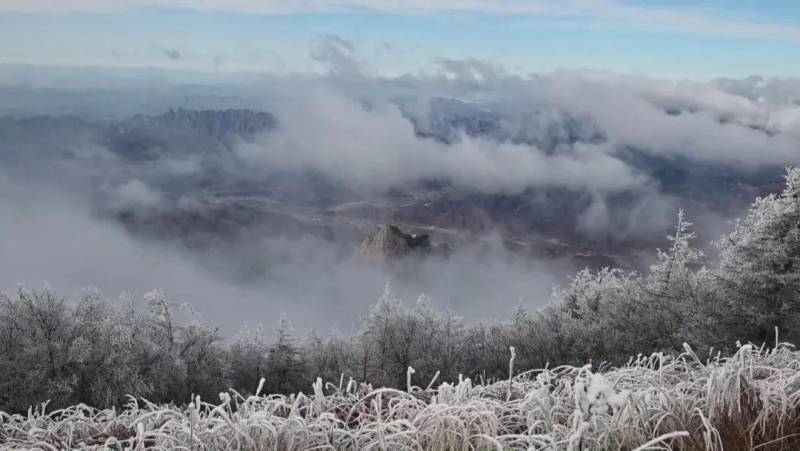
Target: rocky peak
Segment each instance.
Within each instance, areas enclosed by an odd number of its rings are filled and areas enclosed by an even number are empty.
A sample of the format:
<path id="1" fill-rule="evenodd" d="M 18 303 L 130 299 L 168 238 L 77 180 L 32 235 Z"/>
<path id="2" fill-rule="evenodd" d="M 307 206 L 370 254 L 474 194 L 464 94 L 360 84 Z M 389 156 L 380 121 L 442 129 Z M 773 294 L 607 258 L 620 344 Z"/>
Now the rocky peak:
<path id="1" fill-rule="evenodd" d="M 204 138 L 211 138 L 223 141 L 232 138 L 251 139 L 259 133 L 274 128 L 278 122 L 270 113 L 248 110 L 188 110 L 182 109 L 172 110 L 156 116 L 138 115 L 118 125 L 118 129 L 129 133 L 136 131 L 142 132 L 176 134 L 185 133 Z"/>
<path id="2" fill-rule="evenodd" d="M 427 255 L 432 251 L 429 235 L 425 234 L 409 234 L 405 233 L 395 225 L 387 224 L 379 226 L 376 231 L 366 237 L 359 247 L 357 253 L 363 257 L 372 258 L 388 259 L 405 257 L 411 255 Z"/>

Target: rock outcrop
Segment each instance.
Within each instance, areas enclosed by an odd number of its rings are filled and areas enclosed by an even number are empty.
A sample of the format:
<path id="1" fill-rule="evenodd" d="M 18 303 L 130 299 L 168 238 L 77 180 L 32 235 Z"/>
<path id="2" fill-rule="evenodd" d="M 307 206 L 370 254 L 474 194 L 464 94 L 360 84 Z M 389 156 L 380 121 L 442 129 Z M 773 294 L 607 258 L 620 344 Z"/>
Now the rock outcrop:
<path id="1" fill-rule="evenodd" d="M 414 255 L 419 256 L 429 255 L 433 249 L 431 244 L 429 235 L 425 234 L 409 234 L 405 233 L 396 226 L 390 224 L 386 224 L 381 226 L 373 233 L 366 237 L 357 250 L 357 254 L 365 258 L 385 260 L 401 258 Z"/>
<path id="2" fill-rule="evenodd" d="M 275 117 L 268 113 L 264 112 L 240 109 L 218 110 L 188 110 L 182 109 L 174 110 L 156 116 L 138 115 L 118 125 L 119 129 L 143 130 L 151 133 L 190 133 L 199 137 L 215 139 L 225 141 L 232 138 L 249 139 L 264 131 L 273 129 L 277 123 Z"/>

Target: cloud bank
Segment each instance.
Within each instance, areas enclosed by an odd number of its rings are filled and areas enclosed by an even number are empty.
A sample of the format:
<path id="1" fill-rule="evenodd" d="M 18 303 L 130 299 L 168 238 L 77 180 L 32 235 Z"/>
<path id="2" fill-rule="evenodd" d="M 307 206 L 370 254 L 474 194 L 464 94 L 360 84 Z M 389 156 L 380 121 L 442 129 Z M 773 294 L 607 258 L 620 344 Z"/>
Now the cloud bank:
<path id="1" fill-rule="evenodd" d="M 447 179 L 456 185 L 486 192 L 519 192 L 531 186 L 564 186 L 612 191 L 630 188 L 643 182 L 623 163 L 591 145 L 578 145 L 568 153 L 549 156 L 534 146 L 519 145 L 463 136 L 456 144 L 447 144 L 418 136 L 411 121 L 393 104 L 385 104 L 365 109 L 353 100 L 331 91 L 321 89 L 306 95 L 301 94 L 290 108 L 277 114 L 281 125 L 274 133 L 270 133 L 259 143 L 240 145 L 238 152 L 243 159 L 265 167 L 292 170 L 313 169 L 359 187 L 383 189 L 424 179 Z"/>
<path id="2" fill-rule="evenodd" d="M 337 36 L 324 36 L 315 56 L 330 68 L 328 79 L 296 82 L 278 81 L 273 89 L 293 94 L 267 106 L 279 119 L 279 127 L 258 142 L 240 146 L 236 151 L 242 159 L 261 167 L 293 170 L 312 169 L 358 187 L 384 189 L 422 179 L 444 179 L 456 185 L 484 192 L 518 193 L 530 187 L 567 187 L 604 193 L 650 188 L 655 181 L 631 160 L 631 152 L 669 160 L 682 159 L 749 172 L 795 164 L 800 161 L 800 87 L 789 80 L 776 79 L 747 85 L 720 80 L 705 83 L 680 82 L 601 72 L 557 72 L 553 74 L 522 76 L 507 73 L 503 68 L 477 60 L 440 59 L 440 72 L 391 78 L 367 77 L 351 43 Z"/>

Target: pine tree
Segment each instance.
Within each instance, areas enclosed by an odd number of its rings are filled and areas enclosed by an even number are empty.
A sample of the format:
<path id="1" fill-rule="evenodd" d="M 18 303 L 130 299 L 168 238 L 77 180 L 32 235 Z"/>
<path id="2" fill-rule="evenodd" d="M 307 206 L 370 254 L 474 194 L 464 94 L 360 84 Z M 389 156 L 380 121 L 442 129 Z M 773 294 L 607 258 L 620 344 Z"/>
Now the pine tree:
<path id="1" fill-rule="evenodd" d="M 270 392 L 279 393 L 290 393 L 302 390 L 310 384 L 303 380 L 304 368 L 300 349 L 295 343 L 291 335 L 292 329 L 290 322 L 283 315 L 275 334 L 275 340 L 270 348 L 267 360 L 267 377 L 266 386 Z"/>
<path id="2" fill-rule="evenodd" d="M 792 339 L 800 338 L 800 327 L 797 322 L 800 305 L 800 168 L 787 170 L 785 190 L 780 194 L 758 198 L 752 206 L 748 215 L 736 224 L 734 231 L 717 242 L 720 253 L 720 267 L 716 275 L 729 303 L 729 314 L 731 324 L 739 324 L 746 336 L 740 338 L 762 342 L 772 339 L 775 326 L 780 329 L 783 336 Z"/>

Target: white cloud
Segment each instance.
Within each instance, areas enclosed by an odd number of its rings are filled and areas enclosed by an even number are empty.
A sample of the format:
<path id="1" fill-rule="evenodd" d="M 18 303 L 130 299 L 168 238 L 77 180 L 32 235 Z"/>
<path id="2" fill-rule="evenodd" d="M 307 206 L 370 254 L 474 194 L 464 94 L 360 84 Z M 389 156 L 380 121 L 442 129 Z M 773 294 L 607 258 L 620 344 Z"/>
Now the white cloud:
<path id="1" fill-rule="evenodd" d="M 134 179 L 114 188 L 107 190 L 110 198 L 111 206 L 116 209 L 123 209 L 154 208 L 160 206 L 162 202 L 162 198 L 160 194 L 149 186 L 140 180 Z"/>
<path id="2" fill-rule="evenodd" d="M 349 78 L 361 78 L 364 74 L 365 63 L 357 59 L 355 48 L 352 42 L 336 34 L 327 34 L 320 37 L 317 41 L 315 46 L 310 53 L 310 57 L 314 60 L 323 63 L 329 68 L 330 74 L 338 77 Z"/>
<path id="3" fill-rule="evenodd" d="M 590 116 L 615 144 L 622 146 L 629 146 L 655 153 L 677 154 L 700 160 L 741 164 L 751 168 L 766 165 L 780 165 L 798 160 L 798 144 L 793 116 L 800 108 L 796 105 L 782 105 L 764 104 L 729 94 L 707 83 L 676 83 L 639 77 L 609 76 L 604 79 L 588 78 L 580 74 L 558 76 L 541 78 L 536 89 L 536 96 L 549 102 L 555 107 Z M 666 110 L 674 110 L 681 114 L 668 114 Z"/>
<path id="4" fill-rule="evenodd" d="M 600 132 L 608 145 L 598 150 L 608 153 L 612 149 L 631 147 L 653 154 L 679 155 L 693 159 L 753 169 L 769 166 L 797 165 L 800 161 L 800 89 L 791 79 L 767 79 L 747 95 L 723 88 L 728 84 L 717 82 L 681 82 L 605 72 L 565 71 L 529 77 L 521 77 L 496 70 L 482 82 L 471 73 L 449 77 L 440 76 L 404 77 L 395 84 L 410 87 L 397 96 L 439 96 L 471 100 L 511 116 L 524 118 L 504 125 L 509 131 L 518 128 L 541 134 L 547 130 L 534 127 L 524 121 L 525 114 L 532 112 L 566 115 Z"/>
<path id="5" fill-rule="evenodd" d="M 237 153 L 247 161 L 262 164 L 264 168 L 293 170 L 314 169 L 355 186 L 382 189 L 416 180 L 447 178 L 455 184 L 486 192 L 520 192 L 530 186 L 554 186 L 577 187 L 613 191 L 639 186 L 644 182 L 626 164 L 610 155 L 602 145 L 577 145 L 568 152 L 550 155 L 531 145 L 520 145 L 464 136 L 457 143 L 449 144 L 417 136 L 413 124 L 392 104 L 378 104 L 366 109 L 356 102 L 332 90 L 313 89 L 295 100 L 287 109 L 276 112 L 281 126 L 259 143 L 240 145 Z"/>

